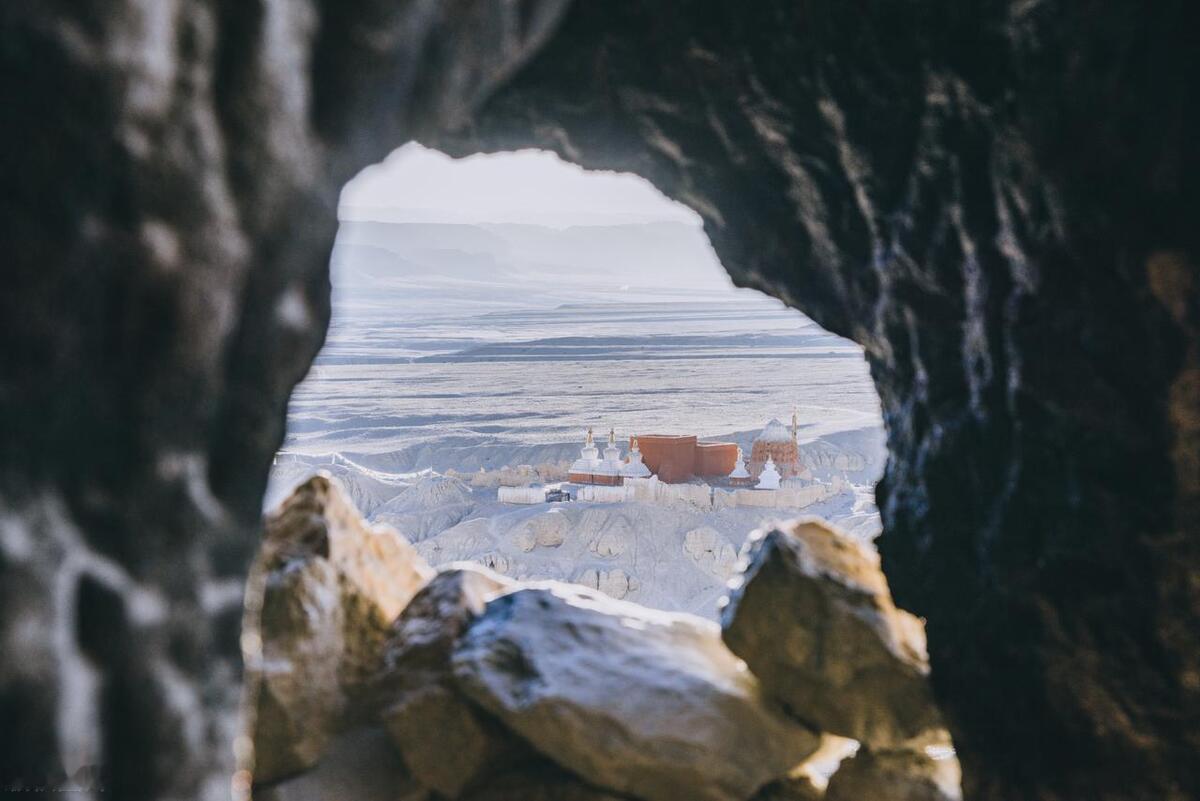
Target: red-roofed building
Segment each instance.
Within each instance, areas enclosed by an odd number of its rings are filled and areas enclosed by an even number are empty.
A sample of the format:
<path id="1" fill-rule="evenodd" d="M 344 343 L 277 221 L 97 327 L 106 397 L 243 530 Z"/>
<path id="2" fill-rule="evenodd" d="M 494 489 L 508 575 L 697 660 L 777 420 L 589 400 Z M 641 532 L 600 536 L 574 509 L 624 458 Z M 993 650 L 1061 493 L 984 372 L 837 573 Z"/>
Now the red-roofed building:
<path id="1" fill-rule="evenodd" d="M 696 435 L 674 435 L 645 434 L 637 436 L 644 464 L 662 481 L 669 483 L 681 483 L 695 477 L 725 477 L 736 466 L 738 449 L 736 443 L 716 442 L 701 442 Z"/>

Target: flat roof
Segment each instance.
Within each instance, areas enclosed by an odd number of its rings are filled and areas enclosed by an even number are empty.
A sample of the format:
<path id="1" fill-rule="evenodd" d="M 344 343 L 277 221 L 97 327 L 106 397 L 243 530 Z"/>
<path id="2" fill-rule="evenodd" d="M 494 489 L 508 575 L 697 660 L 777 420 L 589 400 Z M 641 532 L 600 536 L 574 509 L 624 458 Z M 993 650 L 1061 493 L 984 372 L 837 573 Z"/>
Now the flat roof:
<path id="1" fill-rule="evenodd" d="M 659 434 L 637 434 L 636 436 L 639 440 L 648 439 L 671 440 L 694 440 L 698 439 L 697 435 L 681 435 Z"/>

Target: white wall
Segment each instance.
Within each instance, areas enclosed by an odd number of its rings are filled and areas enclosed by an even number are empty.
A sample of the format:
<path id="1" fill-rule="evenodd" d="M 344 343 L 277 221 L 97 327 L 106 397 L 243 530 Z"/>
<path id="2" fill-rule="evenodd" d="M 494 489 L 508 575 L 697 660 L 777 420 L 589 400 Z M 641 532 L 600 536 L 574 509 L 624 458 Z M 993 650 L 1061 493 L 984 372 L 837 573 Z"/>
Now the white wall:
<path id="1" fill-rule="evenodd" d="M 623 486 L 614 487 L 596 486 L 583 486 L 575 493 L 578 500 L 599 503 L 616 503 L 630 501 L 640 501 L 667 505 L 682 503 L 706 510 L 734 507 L 751 507 L 797 509 L 828 499 L 848 487 L 839 479 L 832 485 L 814 484 L 796 488 L 785 488 L 777 490 L 739 489 L 733 490 L 715 489 L 705 484 L 670 484 L 661 482 L 655 477 L 645 478 L 626 478 Z"/>
<path id="2" fill-rule="evenodd" d="M 503 486 L 498 488 L 498 500 L 503 503 L 526 504 L 535 504 L 545 502 L 545 487 L 507 487 Z"/>
<path id="3" fill-rule="evenodd" d="M 632 490 L 629 486 L 584 485 L 572 494 L 579 500 L 600 503 L 616 503 L 635 500 Z"/>

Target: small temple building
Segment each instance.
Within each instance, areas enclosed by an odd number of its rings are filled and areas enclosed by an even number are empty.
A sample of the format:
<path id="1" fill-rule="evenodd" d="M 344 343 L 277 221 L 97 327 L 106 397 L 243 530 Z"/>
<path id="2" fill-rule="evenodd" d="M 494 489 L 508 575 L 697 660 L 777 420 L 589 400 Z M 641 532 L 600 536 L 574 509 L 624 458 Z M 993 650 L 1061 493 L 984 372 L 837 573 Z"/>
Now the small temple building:
<path id="1" fill-rule="evenodd" d="M 793 412 L 791 428 L 787 427 L 777 419 L 771 419 L 753 442 L 748 470 L 752 477 L 759 479 L 769 461 L 782 480 L 808 475 L 799 457 L 797 416 Z"/>

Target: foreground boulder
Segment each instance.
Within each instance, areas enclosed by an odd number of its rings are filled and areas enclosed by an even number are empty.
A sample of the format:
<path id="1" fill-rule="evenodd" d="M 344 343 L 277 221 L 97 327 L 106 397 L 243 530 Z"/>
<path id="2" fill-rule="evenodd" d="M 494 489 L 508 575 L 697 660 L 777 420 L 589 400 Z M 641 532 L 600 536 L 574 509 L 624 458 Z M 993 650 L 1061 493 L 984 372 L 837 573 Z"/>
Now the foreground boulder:
<path id="1" fill-rule="evenodd" d="M 501 774 L 489 779 L 487 783 L 465 797 L 462 801 L 639 801 L 633 798 L 590 785 L 551 762 L 543 759 L 529 761 L 516 766 Z"/>
<path id="2" fill-rule="evenodd" d="M 489 599 L 516 586 L 514 582 L 484 568 L 464 563 L 443 570 L 418 592 L 393 625 L 383 654 L 382 671 L 375 688 L 376 706 L 387 730 L 413 777 L 448 798 L 458 798 L 466 788 L 476 785 L 485 774 L 497 772 L 529 750 L 523 741 L 501 727 L 455 688 L 449 659 L 457 637 L 475 617 L 482 613 Z"/>
<path id="3" fill-rule="evenodd" d="M 408 801 L 434 801 L 429 791 L 406 772 L 386 734 L 377 727 L 363 727 L 340 734 L 331 739 L 320 762 L 312 770 L 270 785 L 257 787 L 253 795 L 254 801 Z"/>
<path id="4" fill-rule="evenodd" d="M 792 715 L 821 730 L 858 740 L 879 750 L 895 747 L 942 725 L 929 688 L 923 626 L 917 618 L 895 607 L 876 555 L 814 518 L 752 536 L 746 569 L 740 579 L 734 579 L 728 602 L 722 612 L 723 638 L 731 650 L 745 660 L 766 691 L 783 704 Z"/>
<path id="5" fill-rule="evenodd" d="M 949 749 L 941 749 L 936 759 L 921 749 L 904 749 L 875 753 L 863 748 L 853 757 L 843 762 L 830 779 L 824 801 L 959 801 L 961 774 L 957 761 Z"/>
<path id="6" fill-rule="evenodd" d="M 389 529 L 369 527 L 330 478 L 318 475 L 299 486 L 267 521 L 265 540 L 248 595 L 248 711 L 253 733 L 256 782 L 270 781 L 311 767 L 320 757 L 331 736 L 364 717 L 359 703 L 380 663 L 382 648 L 392 621 L 434 572 L 401 536 Z M 256 619 L 253 613 L 256 586 L 261 589 L 261 610 Z M 261 643 L 261 652 L 254 654 L 254 639 Z"/>
<path id="7" fill-rule="evenodd" d="M 454 564 L 436 573 L 392 530 L 367 527 L 330 479 L 318 476 L 300 486 L 268 521 L 265 543 L 255 573 L 262 608 L 247 618 L 247 635 L 263 642 L 259 659 L 248 658 L 248 700 L 257 760 L 256 794 L 279 801 L 340 797 L 449 801 L 814 801 L 849 741 L 818 732 L 819 727 L 875 744 L 838 769 L 827 796 L 831 801 L 950 801 L 958 785 L 945 777 L 954 760 L 947 736 L 918 714 L 927 699 L 916 621 L 895 609 L 870 554 L 819 524 L 806 523 L 756 539 L 742 586 L 726 611 L 726 637 L 764 670 L 762 682 L 726 644 L 718 627 L 702 619 L 620 602 L 584 587 L 556 582 L 518 582 L 472 564 Z M 944 745 L 950 761 L 930 759 L 921 745 Z"/>
<path id="8" fill-rule="evenodd" d="M 799 775 L 778 780 L 764 787 L 753 797 L 752 801 L 821 801 L 823 793 L 807 775 Z M 869 797 L 865 797 L 859 801 L 874 801 Z"/>
<path id="9" fill-rule="evenodd" d="M 784 775 L 818 747 L 819 737 L 809 730 L 778 715 L 762 699 L 758 682 L 723 644 L 716 626 L 693 616 L 657 612 L 569 585 L 546 581 L 494 598 L 460 637 L 452 657 L 458 687 L 536 749 L 591 784 L 649 801 L 745 801 L 764 784 Z"/>

